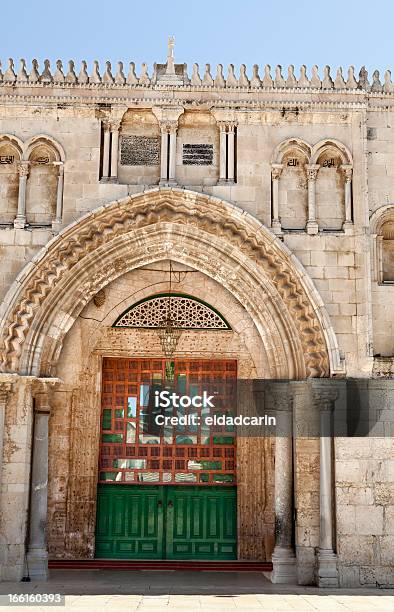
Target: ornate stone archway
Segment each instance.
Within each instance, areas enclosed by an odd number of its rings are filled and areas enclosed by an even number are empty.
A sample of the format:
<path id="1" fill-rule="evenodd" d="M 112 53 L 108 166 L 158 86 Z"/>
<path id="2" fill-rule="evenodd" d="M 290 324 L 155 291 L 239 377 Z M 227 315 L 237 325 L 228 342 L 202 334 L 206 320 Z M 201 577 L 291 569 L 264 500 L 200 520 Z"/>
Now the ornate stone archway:
<path id="1" fill-rule="evenodd" d="M 230 291 L 251 315 L 260 334 L 263 346 L 270 358 L 270 371 L 267 376 L 274 378 L 328 377 L 340 369 L 339 353 L 334 333 L 319 295 L 299 262 L 281 242 L 257 220 L 237 207 L 220 199 L 181 189 L 158 188 L 117 201 L 95 210 L 68 227 L 50 242 L 21 273 L 7 294 L 1 313 L 1 371 L 38 376 L 52 376 L 56 374 L 56 365 L 64 337 L 83 308 L 97 291 L 122 274 L 142 265 L 167 258 L 192 266 L 219 282 Z"/>

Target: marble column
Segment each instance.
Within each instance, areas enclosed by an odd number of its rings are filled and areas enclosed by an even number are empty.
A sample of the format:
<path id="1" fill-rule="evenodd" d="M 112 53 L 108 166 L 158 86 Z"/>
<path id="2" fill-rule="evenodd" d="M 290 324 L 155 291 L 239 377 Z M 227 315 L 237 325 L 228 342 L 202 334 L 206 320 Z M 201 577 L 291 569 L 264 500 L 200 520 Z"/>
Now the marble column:
<path id="1" fill-rule="evenodd" d="M 169 185 L 175 186 L 177 184 L 176 179 L 176 154 L 177 132 L 177 125 L 171 125 L 170 129 L 169 144 L 169 174 L 168 181 Z"/>
<path id="2" fill-rule="evenodd" d="M 320 166 L 317 164 L 313 164 L 309 165 L 306 165 L 308 185 L 308 219 L 306 227 L 308 234 L 318 234 L 318 224 L 316 218 L 316 184 L 317 174 Z"/>
<path id="3" fill-rule="evenodd" d="M 235 123 L 228 123 L 228 132 L 227 136 L 228 140 L 227 147 L 227 183 L 234 183 L 235 172 Z"/>
<path id="4" fill-rule="evenodd" d="M 4 438 L 5 426 L 5 413 L 8 397 L 10 392 L 12 388 L 12 384 L 5 382 L 0 382 L 0 487 L 1 485 L 2 472 L 3 458 Z"/>
<path id="5" fill-rule="evenodd" d="M 219 179 L 218 184 L 225 184 L 227 180 L 227 127 L 225 122 L 219 121 L 219 146 L 220 144 L 219 153 L 220 158 L 219 161 Z"/>
<path id="6" fill-rule="evenodd" d="M 275 546 L 272 557 L 273 569 L 271 579 L 273 583 L 297 584 L 296 565 L 296 559 L 294 551 L 293 496 L 293 459 L 292 436 L 293 428 L 292 401 L 290 393 L 289 384 L 285 382 L 272 382 L 270 390 L 274 403 L 276 422 L 275 457 Z"/>
<path id="7" fill-rule="evenodd" d="M 47 518 L 48 459 L 48 426 L 50 411 L 48 391 L 35 394 L 34 413 L 33 438 L 30 497 L 29 530 L 29 537 L 27 557 L 27 561 L 30 577 L 35 580 L 46 580 L 48 576 L 48 558 L 46 528 Z"/>
<path id="8" fill-rule="evenodd" d="M 166 125 L 161 125 L 161 155 L 160 178 L 160 184 L 165 185 L 168 181 L 168 139 L 169 141 L 168 133 L 168 129 Z"/>
<path id="9" fill-rule="evenodd" d="M 56 203 L 56 211 L 55 218 L 52 223 L 52 228 L 58 231 L 60 230 L 62 224 L 63 208 L 63 202 L 64 180 L 64 166 L 63 162 L 57 162 L 58 168 L 57 196 Z"/>
<path id="10" fill-rule="evenodd" d="M 26 194 L 27 180 L 29 172 L 29 162 L 25 161 L 21 161 L 18 166 L 19 178 L 18 206 L 17 215 L 14 221 L 14 227 L 18 229 L 24 229 L 26 225 Z"/>
<path id="11" fill-rule="evenodd" d="M 102 180 L 107 181 L 109 177 L 110 170 L 109 166 L 110 160 L 110 124 L 107 120 L 103 122 L 104 132 L 103 150 L 102 167 Z"/>
<path id="12" fill-rule="evenodd" d="M 351 165 L 347 164 L 343 164 L 341 167 L 344 173 L 345 177 L 345 220 L 343 226 L 344 231 L 351 231 L 353 227 L 352 210 L 352 177 L 353 169 Z"/>
<path id="13" fill-rule="evenodd" d="M 318 587 L 339 587 L 338 579 L 337 556 L 334 551 L 334 533 L 333 524 L 334 502 L 333 491 L 334 487 L 333 464 L 333 431 L 332 420 L 335 401 L 338 396 L 334 380 L 328 379 L 324 380 L 313 380 L 314 402 L 320 413 L 320 535 L 318 557 Z"/>
<path id="14" fill-rule="evenodd" d="M 111 139 L 111 161 L 110 165 L 111 167 L 110 172 L 110 176 L 111 182 L 118 182 L 118 163 L 119 141 L 119 131 L 121 123 L 120 121 L 116 121 L 110 123 Z"/>
<path id="15" fill-rule="evenodd" d="M 272 214 L 271 227 L 274 233 L 278 235 L 282 235 L 282 231 L 281 224 L 279 216 L 279 181 L 283 168 L 283 164 L 278 164 L 274 163 L 276 164 L 272 164 L 271 170 L 272 182 Z"/>

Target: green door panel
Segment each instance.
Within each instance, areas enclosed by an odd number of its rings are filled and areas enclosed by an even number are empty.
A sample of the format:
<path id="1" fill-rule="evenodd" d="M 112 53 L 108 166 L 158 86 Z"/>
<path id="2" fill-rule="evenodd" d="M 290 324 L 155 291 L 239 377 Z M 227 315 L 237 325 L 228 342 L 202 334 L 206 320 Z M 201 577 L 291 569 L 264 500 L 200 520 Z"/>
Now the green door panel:
<path id="1" fill-rule="evenodd" d="M 98 488 L 96 538 L 96 558 L 139 559 L 185 559 L 218 560 L 237 559 L 236 533 L 236 487 L 128 485 L 110 485 L 100 484 Z"/>
<path id="2" fill-rule="evenodd" d="M 96 549 L 96 558 L 139 559 L 163 559 L 163 513 L 162 486 L 134 487 L 126 485 L 99 485 L 97 500 Z"/>
<path id="3" fill-rule="evenodd" d="M 167 496 L 166 527 L 166 559 L 187 559 L 224 560 L 237 558 L 236 531 L 236 487 L 229 487 L 174 486 L 168 487 Z"/>

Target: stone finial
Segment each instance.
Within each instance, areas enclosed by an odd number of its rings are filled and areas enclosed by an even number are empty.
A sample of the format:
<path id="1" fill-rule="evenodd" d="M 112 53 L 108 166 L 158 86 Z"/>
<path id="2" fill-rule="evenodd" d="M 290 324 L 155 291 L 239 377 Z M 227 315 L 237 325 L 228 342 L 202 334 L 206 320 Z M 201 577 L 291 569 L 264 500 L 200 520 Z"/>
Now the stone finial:
<path id="1" fill-rule="evenodd" d="M 334 87 L 334 83 L 331 77 L 330 72 L 330 66 L 326 65 L 324 69 L 324 74 L 322 84 L 322 88 L 325 89 L 331 89 Z"/>
<path id="2" fill-rule="evenodd" d="M 20 59 L 20 66 L 19 71 L 17 75 L 17 81 L 21 82 L 25 82 L 28 81 L 28 75 L 26 69 L 26 62 L 24 58 Z"/>
<path id="3" fill-rule="evenodd" d="M 357 89 L 358 85 L 354 74 L 354 66 L 350 66 L 348 70 L 348 77 L 346 83 L 346 88 L 351 89 Z"/>
<path id="4" fill-rule="evenodd" d="M 334 85 L 335 89 L 344 89 L 346 86 L 346 84 L 343 77 L 342 67 L 339 67 L 337 70 L 336 79 L 335 77 Z"/>
<path id="5" fill-rule="evenodd" d="M 96 59 L 93 63 L 93 67 L 91 76 L 90 77 L 90 82 L 93 83 L 101 83 L 101 77 L 99 71 L 99 63 Z"/>
<path id="6" fill-rule="evenodd" d="M 150 84 L 150 79 L 148 73 L 148 68 L 146 63 L 142 63 L 141 69 L 141 73 L 139 79 L 139 83 L 140 85 L 149 86 Z"/>
<path id="7" fill-rule="evenodd" d="M 250 86 L 253 88 L 260 88 L 262 87 L 262 83 L 259 74 L 259 67 L 256 63 L 253 67 L 252 77 L 250 82 Z"/>
<path id="8" fill-rule="evenodd" d="M 29 76 L 29 82 L 32 83 L 36 83 L 40 80 L 39 79 L 38 62 L 37 59 L 33 59 L 32 62 L 32 67 Z"/>
<path id="9" fill-rule="evenodd" d="M 199 66 L 196 62 L 195 64 L 194 62 L 192 70 L 191 83 L 192 86 L 201 86 L 202 82 L 199 73 Z"/>
<path id="10" fill-rule="evenodd" d="M 214 85 L 217 87 L 225 87 L 225 80 L 223 74 L 223 65 L 218 63 L 217 67 L 216 76 L 214 80 Z"/>
<path id="11" fill-rule="evenodd" d="M 212 86 L 214 83 L 213 79 L 211 75 L 210 70 L 211 69 L 210 64 L 207 63 L 205 66 L 205 72 L 203 78 L 202 84 L 205 86 Z"/>
<path id="12" fill-rule="evenodd" d="M 310 82 L 311 86 L 311 87 L 320 89 L 322 85 L 318 72 L 318 67 L 319 66 L 315 65 L 312 68 L 312 74 Z"/>
<path id="13" fill-rule="evenodd" d="M 293 88 L 297 87 L 297 80 L 294 73 L 294 65 L 289 65 L 288 68 L 288 76 L 286 82 L 286 87 L 291 88 Z"/>
<path id="14" fill-rule="evenodd" d="M 135 64 L 134 62 L 130 62 L 129 65 L 129 70 L 127 78 L 127 84 L 132 85 L 137 85 L 138 83 L 138 79 L 136 75 L 135 68 Z"/>
<path id="15" fill-rule="evenodd" d="M 358 87 L 359 89 L 368 90 L 369 86 L 368 75 L 368 73 L 364 65 L 360 70 L 359 75 L 359 80 Z"/>
<path id="16" fill-rule="evenodd" d="M 112 73 L 112 68 L 111 63 L 110 61 L 106 61 L 106 67 L 102 80 L 103 83 L 108 84 L 112 84 L 114 83 L 114 79 Z"/>
<path id="17" fill-rule="evenodd" d="M 238 85 L 238 81 L 236 78 L 234 70 L 234 66 L 233 64 L 229 64 L 228 69 L 228 76 L 226 80 L 226 86 L 229 87 L 237 87 Z"/>
<path id="18" fill-rule="evenodd" d="M 380 74 L 378 70 L 375 70 L 373 74 L 373 80 L 371 88 L 372 93 L 373 92 L 381 92 L 382 90 L 382 84 L 380 80 Z"/>
<path id="19" fill-rule="evenodd" d="M 69 60 L 68 65 L 68 71 L 65 78 L 66 82 L 69 83 L 73 84 L 77 83 L 77 78 L 75 72 L 75 64 L 73 60 Z"/>
<path id="20" fill-rule="evenodd" d="M 0 82 L 4 81 L 3 80 L 3 74 L 1 69 L 2 67 L 1 59 L 0 62 Z"/>
<path id="21" fill-rule="evenodd" d="M 166 68 L 166 75 L 175 75 L 174 53 L 175 37 L 173 36 L 169 36 L 168 39 L 167 59 Z"/>
<path id="22" fill-rule="evenodd" d="M 47 58 L 44 62 L 44 69 L 40 77 L 40 82 L 49 83 L 53 82 L 53 78 L 50 69 L 50 62 Z"/>
<path id="23" fill-rule="evenodd" d="M 246 66 L 245 64 L 241 64 L 240 69 L 239 87 L 244 87 L 248 88 L 250 85 L 250 83 L 246 73 Z"/>
<path id="24" fill-rule="evenodd" d="M 84 59 L 83 61 L 82 59 L 80 72 L 78 76 L 78 82 L 81 84 L 85 84 L 89 83 L 89 78 L 87 70 L 87 63 Z"/>
<path id="25" fill-rule="evenodd" d="M 13 68 L 14 68 L 14 62 L 12 58 L 8 58 L 8 67 L 4 74 L 4 78 L 3 76 L 4 81 L 9 82 L 14 82 L 16 79 L 16 75 Z"/>
<path id="26" fill-rule="evenodd" d="M 184 63 L 183 66 L 183 74 L 182 78 L 183 78 L 184 85 L 190 85 L 190 79 L 188 75 L 187 63 Z"/>
<path id="27" fill-rule="evenodd" d="M 307 76 L 307 70 L 305 65 L 300 66 L 300 77 L 298 83 L 298 87 L 303 88 L 310 87 L 310 82 Z"/>
<path id="28" fill-rule="evenodd" d="M 55 83 L 60 83 L 64 82 L 65 79 L 63 71 L 63 66 L 62 62 L 59 58 L 56 62 L 56 67 L 57 67 L 53 78 Z"/>
<path id="29" fill-rule="evenodd" d="M 115 83 L 120 85 L 124 85 L 126 81 L 126 80 L 123 69 L 124 68 L 123 63 L 123 62 L 119 61 L 117 66 L 117 71 L 115 77 Z"/>
<path id="30" fill-rule="evenodd" d="M 390 70 L 386 70 L 384 77 L 383 91 L 387 93 L 390 93 L 394 91 L 394 86 L 391 79 L 391 72 Z"/>
<path id="31" fill-rule="evenodd" d="M 277 65 L 275 71 L 275 82 L 274 80 L 275 87 L 284 88 L 286 85 L 285 81 L 282 75 L 282 67 L 281 65 Z"/>
<path id="32" fill-rule="evenodd" d="M 264 71 L 264 75 L 262 83 L 263 87 L 273 87 L 274 84 L 271 75 L 271 66 L 267 64 L 266 63 Z"/>

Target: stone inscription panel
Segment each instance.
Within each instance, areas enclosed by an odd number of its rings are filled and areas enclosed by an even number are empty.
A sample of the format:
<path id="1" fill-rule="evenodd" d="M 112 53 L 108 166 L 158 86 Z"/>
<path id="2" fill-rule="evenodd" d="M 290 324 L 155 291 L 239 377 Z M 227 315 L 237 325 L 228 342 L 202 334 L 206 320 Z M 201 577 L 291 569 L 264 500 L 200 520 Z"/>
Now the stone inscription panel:
<path id="1" fill-rule="evenodd" d="M 136 136 L 123 136 L 121 140 L 121 156 L 120 163 L 124 166 L 154 166 L 159 165 L 160 151 L 160 139 L 156 137 Z"/>
<path id="2" fill-rule="evenodd" d="M 183 165 L 213 165 L 213 144 L 183 144 Z"/>

